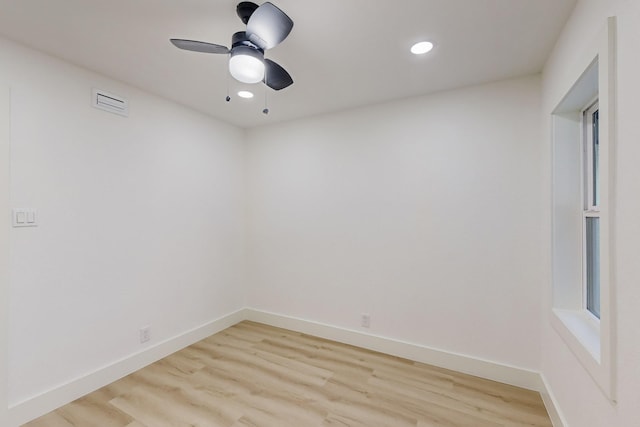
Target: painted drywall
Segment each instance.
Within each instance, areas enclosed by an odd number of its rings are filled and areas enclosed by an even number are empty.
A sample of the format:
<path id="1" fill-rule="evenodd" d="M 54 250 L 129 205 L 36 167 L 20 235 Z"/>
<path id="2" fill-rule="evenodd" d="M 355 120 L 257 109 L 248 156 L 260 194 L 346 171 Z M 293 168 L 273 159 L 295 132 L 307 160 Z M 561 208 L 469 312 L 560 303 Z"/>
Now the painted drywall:
<path id="1" fill-rule="evenodd" d="M 640 157 L 637 98 L 640 92 L 638 47 L 640 43 L 640 3 L 627 0 L 589 0 L 578 3 L 545 68 L 543 75 L 543 113 L 545 126 L 542 135 L 551 135 L 549 118 L 552 110 L 576 79 L 577 66 L 583 54 L 591 49 L 589 44 L 597 42 L 598 33 L 605 27 L 607 16 L 617 16 L 617 51 L 618 55 L 617 96 L 618 135 L 614 151 L 616 157 L 613 188 L 614 206 L 613 222 L 614 238 L 612 242 L 614 287 L 614 314 L 617 325 L 612 332 L 618 342 L 615 346 L 617 371 L 615 392 L 618 404 L 609 401 L 549 323 L 551 296 L 550 278 L 543 290 L 544 313 L 543 320 L 541 369 L 567 427 L 630 427 L 640 425 L 640 330 L 637 325 L 640 321 L 640 288 L 638 284 L 640 269 L 638 258 L 640 251 L 640 225 L 637 218 L 640 207 L 638 192 L 640 177 L 637 161 Z M 550 188 L 550 159 L 546 158 L 545 165 L 546 189 Z M 546 271 L 550 272 L 550 258 L 546 262 Z M 547 150 L 551 141 L 545 138 Z"/>
<path id="2" fill-rule="evenodd" d="M 14 405 L 244 307 L 243 275 L 244 255 L 244 135 L 241 130 L 146 93 L 4 40 L 0 40 L 0 81 L 12 89 L 11 207 L 36 208 L 39 227 L 11 229 L 11 276 L 9 350 L 9 405 Z M 93 108 L 90 104 L 92 88 L 99 88 L 129 99 L 131 115 L 127 118 Z M 151 342 L 140 345 L 139 327 L 151 326 Z"/>
<path id="3" fill-rule="evenodd" d="M 248 303 L 251 308 L 387 337 L 518 367 L 537 369 L 539 360 L 540 293 L 543 231 L 540 210 L 542 204 L 539 77 L 528 77 L 250 130 L 247 144 L 248 221 Z M 359 326 L 362 312 L 371 315 L 370 329 Z"/>
<path id="4" fill-rule="evenodd" d="M 8 425 L 7 414 L 8 403 L 7 394 L 7 357 L 8 347 L 7 342 L 9 317 L 7 313 L 9 288 L 10 252 L 9 238 L 10 208 L 10 91 L 9 87 L 0 83 L 0 224 L 4 224 L 0 229 L 0 425 Z"/>

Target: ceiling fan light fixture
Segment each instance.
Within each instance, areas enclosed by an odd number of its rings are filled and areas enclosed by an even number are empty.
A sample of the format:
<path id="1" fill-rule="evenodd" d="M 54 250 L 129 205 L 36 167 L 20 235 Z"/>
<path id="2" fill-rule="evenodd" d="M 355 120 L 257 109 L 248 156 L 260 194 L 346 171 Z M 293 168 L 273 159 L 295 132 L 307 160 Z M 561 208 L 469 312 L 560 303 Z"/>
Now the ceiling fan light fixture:
<path id="1" fill-rule="evenodd" d="M 427 41 L 423 41 L 421 42 L 415 43 L 411 48 L 411 52 L 416 55 L 420 55 L 425 54 L 432 50 L 434 46 L 433 43 Z"/>
<path id="2" fill-rule="evenodd" d="M 243 83 L 252 84 L 263 81 L 265 72 L 265 67 L 263 59 L 263 54 L 259 51 L 250 47 L 244 46 L 237 46 L 232 49 L 229 64 L 229 70 L 231 75 L 237 80 Z"/>
<path id="3" fill-rule="evenodd" d="M 287 38 L 293 27 L 294 23 L 283 11 L 268 1 L 259 6 L 252 2 L 244 1 L 239 3 L 236 9 L 238 15 L 246 26 L 246 31 L 238 31 L 232 35 L 231 49 L 222 45 L 193 40 L 171 38 L 170 42 L 179 49 L 196 52 L 215 54 L 223 54 L 228 56 L 228 67 L 230 75 L 239 82 L 250 84 L 262 82 L 269 88 L 278 91 L 288 87 L 294 83 L 290 74 L 281 66 L 272 60 L 263 58 L 265 51 L 275 47 Z M 230 101 L 228 94 L 225 100 Z"/>

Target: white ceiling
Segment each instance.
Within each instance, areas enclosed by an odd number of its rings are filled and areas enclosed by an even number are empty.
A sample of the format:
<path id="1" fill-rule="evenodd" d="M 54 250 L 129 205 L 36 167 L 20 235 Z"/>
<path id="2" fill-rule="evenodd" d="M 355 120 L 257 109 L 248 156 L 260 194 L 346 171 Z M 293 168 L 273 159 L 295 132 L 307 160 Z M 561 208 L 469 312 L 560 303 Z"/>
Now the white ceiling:
<path id="1" fill-rule="evenodd" d="M 265 85 L 243 85 L 229 78 L 232 92 L 248 86 L 258 95 L 251 101 L 235 98 L 227 104 L 227 56 L 180 51 L 169 43 L 169 38 L 195 39 L 230 46 L 231 34 L 245 29 L 235 12 L 237 0 L 0 0 L 0 32 L 9 38 L 183 104 L 239 126 L 247 127 L 339 110 L 458 87 L 536 73 L 540 71 L 563 25 L 575 4 L 575 0 L 404 0 L 379 2 L 368 0 L 271 0 L 295 21 L 290 37 L 265 55 L 286 68 L 294 78 L 294 85 L 279 92 L 268 90 L 269 116 L 262 115 Z M 436 47 L 428 56 L 416 57 L 409 53 L 410 44 L 424 39 L 432 41 Z"/>

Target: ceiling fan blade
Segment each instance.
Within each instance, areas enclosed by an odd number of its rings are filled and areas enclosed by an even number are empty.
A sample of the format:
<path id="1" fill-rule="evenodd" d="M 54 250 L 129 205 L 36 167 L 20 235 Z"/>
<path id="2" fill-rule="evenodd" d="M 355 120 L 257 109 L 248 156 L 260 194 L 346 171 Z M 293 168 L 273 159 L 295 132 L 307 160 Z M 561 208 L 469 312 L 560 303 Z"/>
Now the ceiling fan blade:
<path id="1" fill-rule="evenodd" d="M 253 2 L 243 1 L 238 4 L 236 10 L 237 14 L 245 25 L 247 24 L 250 18 L 253 13 L 259 6 Z"/>
<path id="2" fill-rule="evenodd" d="M 251 16 L 247 24 L 247 34 L 252 42 L 264 50 L 273 48 L 284 40 L 292 30 L 294 23 L 284 12 L 270 2 L 266 2 L 257 8 Z"/>
<path id="3" fill-rule="evenodd" d="M 278 64 L 271 60 L 264 58 L 265 68 L 265 76 L 264 83 L 269 87 L 277 91 L 285 88 L 293 84 L 293 79 L 285 69 Z"/>
<path id="4" fill-rule="evenodd" d="M 177 47 L 184 50 L 206 53 L 219 54 L 228 54 L 229 50 L 227 47 L 220 45 L 198 41 L 179 39 L 170 39 L 171 43 Z"/>

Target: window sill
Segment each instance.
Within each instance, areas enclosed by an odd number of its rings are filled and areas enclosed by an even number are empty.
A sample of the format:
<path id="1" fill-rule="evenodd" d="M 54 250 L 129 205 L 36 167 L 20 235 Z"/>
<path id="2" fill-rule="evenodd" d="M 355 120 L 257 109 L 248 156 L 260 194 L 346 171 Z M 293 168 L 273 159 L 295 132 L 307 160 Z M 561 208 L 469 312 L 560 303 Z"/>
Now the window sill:
<path id="1" fill-rule="evenodd" d="M 565 340 L 576 354 L 582 359 L 585 355 L 585 351 L 592 359 L 594 363 L 601 364 L 601 351 L 600 324 L 593 316 L 585 310 L 568 310 L 554 309 L 553 311 L 556 322 L 553 322 L 557 331 Z"/>

